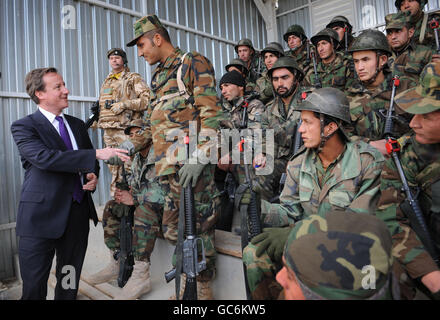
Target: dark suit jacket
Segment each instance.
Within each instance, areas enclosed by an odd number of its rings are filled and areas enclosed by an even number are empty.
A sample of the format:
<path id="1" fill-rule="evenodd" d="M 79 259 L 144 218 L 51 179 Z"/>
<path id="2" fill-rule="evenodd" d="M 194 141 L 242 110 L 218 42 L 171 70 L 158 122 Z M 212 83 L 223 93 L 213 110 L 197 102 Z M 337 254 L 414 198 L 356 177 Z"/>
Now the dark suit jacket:
<path id="1" fill-rule="evenodd" d="M 96 152 L 93 147 L 83 121 L 69 115 L 65 116 L 77 142 L 78 150 L 68 150 L 58 132 L 42 113 L 38 109 L 36 112 L 14 122 L 11 127 L 12 134 L 19 151 L 25 173 L 18 210 L 16 231 L 18 236 L 27 236 L 51 239 L 56 239 L 62 236 L 66 228 L 72 201 L 72 196 L 78 173 L 95 173 L 98 177 L 99 165 L 96 159 Z M 90 192 L 86 192 L 83 201 L 88 201 L 89 216 L 97 223 L 97 215 Z"/>

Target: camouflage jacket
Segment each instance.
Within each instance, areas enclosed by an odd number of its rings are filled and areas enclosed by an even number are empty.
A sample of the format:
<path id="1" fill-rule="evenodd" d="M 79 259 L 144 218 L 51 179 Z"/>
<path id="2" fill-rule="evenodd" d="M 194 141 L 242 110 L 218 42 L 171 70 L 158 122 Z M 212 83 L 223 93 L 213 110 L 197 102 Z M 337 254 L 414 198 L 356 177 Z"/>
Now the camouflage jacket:
<path id="1" fill-rule="evenodd" d="M 261 119 L 265 109 L 264 104 L 253 94 L 240 97 L 230 102 L 222 98 L 222 105 L 223 117 L 220 123 L 220 128 L 236 129 L 240 129 L 243 115 L 243 106 L 246 101 L 248 104 L 247 109 L 247 113 L 248 119 L 247 128 L 254 129 L 261 128 Z"/>
<path id="2" fill-rule="evenodd" d="M 127 67 L 117 78 L 113 72 L 108 75 L 101 87 L 99 100 L 100 110 L 98 123 L 98 127 L 104 129 L 110 128 L 117 129 L 123 129 L 134 119 L 138 119 L 142 117 L 144 110 L 146 110 L 150 99 L 150 90 L 145 83 L 139 74 L 130 72 Z M 120 114 L 116 114 L 109 108 L 112 100 L 115 102 L 122 102 L 124 110 Z M 108 106 L 106 109 L 106 101 L 109 100 Z"/>
<path id="3" fill-rule="evenodd" d="M 354 75 L 349 65 L 350 61 L 347 56 L 340 52 L 337 52 L 335 60 L 326 66 L 322 61 L 317 64 L 317 70 L 318 76 L 321 81 L 322 87 L 331 87 L 339 89 L 343 91 L 351 87 L 354 80 Z M 314 70 L 314 68 L 310 68 L 307 73 L 305 77 L 304 82 L 306 85 L 315 87 L 316 85 Z"/>
<path id="4" fill-rule="evenodd" d="M 393 255 L 405 268 L 411 277 L 415 279 L 438 269 L 436 265 L 411 227 L 408 218 L 402 210 L 402 206 L 406 198 L 406 194 L 402 190 L 402 183 L 393 159 L 389 159 L 385 163 L 381 178 L 381 195 L 378 206 L 377 216 L 387 224 L 393 239 Z M 410 187 L 418 187 L 420 191 L 418 200 L 425 217 L 426 223 L 438 250 L 440 249 L 440 144 L 425 145 L 417 142 L 414 133 L 410 132 L 399 139 L 401 150 L 399 156 L 404 173 Z"/>
<path id="5" fill-rule="evenodd" d="M 267 73 L 267 71 L 265 71 L 262 75 L 256 82 L 256 84 L 255 91 L 259 93 L 259 100 L 266 104 L 271 101 L 274 97 L 273 88 L 271 81 Z"/>
<path id="6" fill-rule="evenodd" d="M 144 158 L 139 152 L 135 154 L 132 163 L 131 170 L 132 172 L 129 181 L 135 206 L 143 205 L 146 203 L 157 203 L 164 204 L 165 194 L 162 190 L 155 172 L 154 161 L 154 152 L 153 147 L 150 147 L 147 157 Z"/>
<path id="7" fill-rule="evenodd" d="M 420 73 L 426 65 L 431 61 L 433 50 L 427 46 L 421 45 L 416 45 L 414 41 L 410 41 L 410 43 L 400 52 L 393 52 L 392 74 L 401 77 L 406 76 L 407 78 L 412 80 L 410 84 L 411 87 L 416 86 L 419 82 Z"/>
<path id="8" fill-rule="evenodd" d="M 392 86 L 393 82 L 391 73 L 387 73 L 384 81 L 378 87 L 371 89 L 367 89 L 360 81 L 356 81 L 346 92 L 350 105 L 350 110 L 352 125 L 346 127 L 346 132 L 355 140 L 360 138 L 367 142 L 371 140 L 379 140 L 383 138 L 386 117 L 386 112 L 389 108 L 392 90 Z M 410 130 L 409 125 L 412 116 L 404 111 L 394 104 L 395 111 L 399 117 L 399 121 L 394 121 L 394 136 L 399 137 Z M 396 94 L 409 88 L 410 81 L 402 77 L 400 82 L 400 86 L 396 89 Z"/>
<path id="9" fill-rule="evenodd" d="M 172 174 L 177 171 L 176 162 L 166 156 L 168 151 L 174 155 L 178 149 L 173 149 L 178 143 L 178 136 L 183 131 L 188 135 L 190 125 L 197 124 L 197 133 L 204 129 L 213 131 L 213 135 L 216 136 L 221 114 L 221 107 L 217 96 L 215 78 L 213 66 L 207 58 L 196 52 L 188 53 L 181 63 L 184 53 L 177 47 L 172 54 L 162 63 L 158 65 L 152 77 L 151 86 L 152 93 L 151 100 L 146 116 L 147 130 L 151 130 L 154 148 L 156 174 L 159 176 Z M 177 77 L 178 68 L 182 65 L 181 78 L 185 87 L 185 95 L 179 91 Z M 198 139 L 199 148 L 208 140 Z"/>
<path id="10" fill-rule="evenodd" d="M 418 16 L 414 18 L 415 27 L 415 31 L 413 37 L 418 44 L 421 44 L 433 48 L 431 49 L 436 49 L 436 44 L 434 30 L 430 28 L 429 23 L 435 16 L 440 24 L 440 10 L 428 14 L 424 12 Z M 425 27 L 425 33 L 422 40 L 421 33 L 424 22 L 424 16 L 427 14 L 428 17 Z M 439 36 L 440 38 L 440 33 Z"/>
<path id="11" fill-rule="evenodd" d="M 312 62 L 310 58 L 307 54 L 307 44 L 305 44 L 298 49 L 298 54 L 295 54 L 295 52 L 291 50 L 285 51 L 285 56 L 289 56 L 294 57 L 300 69 L 303 71 L 303 72 L 305 76 L 311 67 L 313 70 Z M 313 46 L 314 45 L 309 44 L 310 46 L 310 50 L 312 50 Z"/>
<path id="12" fill-rule="evenodd" d="M 322 215 L 332 210 L 350 210 L 356 213 L 374 213 L 379 197 L 380 175 L 384 162 L 384 158 L 379 151 L 362 141 L 348 142 L 344 151 L 323 173 L 322 164 L 315 150 L 304 148 L 294 156 L 287 166 L 287 179 L 278 204 L 273 204 L 263 201 L 261 211 L 266 225 L 281 227 L 291 225 L 307 216 L 314 214 Z M 318 177 L 322 177 L 320 184 Z"/>
<path id="13" fill-rule="evenodd" d="M 289 106 L 285 106 L 281 98 L 277 96 L 270 102 L 266 106 L 265 112 L 263 114 L 261 123 L 263 129 L 270 129 L 274 130 L 275 145 L 274 148 L 274 155 L 275 159 L 283 158 L 287 161 L 292 156 L 295 136 L 298 122 L 299 122 L 301 113 L 295 110 L 296 105 L 302 101 L 301 94 L 307 89 L 299 87 L 293 97 Z M 263 142 L 263 150 L 267 149 Z"/>
<path id="14" fill-rule="evenodd" d="M 248 70 L 249 70 L 246 80 L 246 84 L 252 83 L 250 84 L 255 84 L 258 78 L 262 77 L 262 73 L 266 71 L 266 67 L 262 59 L 258 53 L 254 54 L 250 63 L 248 66 Z"/>

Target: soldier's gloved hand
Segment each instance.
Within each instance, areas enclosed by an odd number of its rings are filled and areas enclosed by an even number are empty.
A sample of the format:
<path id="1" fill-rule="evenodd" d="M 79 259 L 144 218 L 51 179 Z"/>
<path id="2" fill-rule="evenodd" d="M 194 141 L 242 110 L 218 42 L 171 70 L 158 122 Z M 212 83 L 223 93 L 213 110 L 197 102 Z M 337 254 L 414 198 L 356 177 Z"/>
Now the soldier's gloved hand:
<path id="1" fill-rule="evenodd" d="M 262 233 L 252 239 L 251 243 L 255 245 L 258 244 L 256 252 L 257 257 L 260 257 L 265 251 L 272 260 L 277 262 L 281 261 L 282 256 L 285 245 L 289 234 L 292 229 L 291 227 L 285 227 L 281 228 L 264 228 Z"/>
<path id="2" fill-rule="evenodd" d="M 123 112 L 126 108 L 124 102 L 117 102 L 112 104 L 110 109 L 114 114 L 118 115 Z"/>
<path id="3" fill-rule="evenodd" d="M 109 164 L 107 165 L 122 166 L 124 164 L 122 160 L 117 156 L 115 156 L 108 159 L 109 160 L 104 160 L 104 163 Z"/>
<path id="4" fill-rule="evenodd" d="M 117 148 L 122 149 L 124 149 L 128 151 L 128 156 L 132 156 L 138 151 L 135 146 L 132 142 L 131 140 L 126 140 L 122 142 Z"/>
<path id="5" fill-rule="evenodd" d="M 206 164 L 201 164 L 199 163 L 195 164 L 187 163 L 180 169 L 178 173 L 179 175 L 179 184 L 184 188 L 185 188 L 190 185 L 190 184 L 192 180 L 192 187 L 196 187 L 197 181 Z"/>

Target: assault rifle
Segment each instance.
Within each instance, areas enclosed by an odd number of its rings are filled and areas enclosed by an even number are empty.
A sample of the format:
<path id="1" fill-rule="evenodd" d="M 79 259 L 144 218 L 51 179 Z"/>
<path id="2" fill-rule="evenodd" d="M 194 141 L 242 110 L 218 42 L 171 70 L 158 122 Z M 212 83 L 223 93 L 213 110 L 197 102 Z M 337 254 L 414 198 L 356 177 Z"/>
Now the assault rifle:
<path id="1" fill-rule="evenodd" d="M 119 258 L 119 265 L 120 267 L 118 277 L 118 286 L 122 288 L 126 283 L 130 277 L 133 270 L 134 260 L 132 244 L 132 232 L 134 220 L 134 211 L 135 207 L 126 205 L 121 203 L 122 204 L 115 204 L 121 206 L 122 215 L 121 220 L 119 233 L 120 237 L 120 250 L 117 254 Z M 122 165 L 122 181 L 116 183 L 116 188 L 122 190 L 129 191 L 130 189 L 127 180 L 127 176 L 124 165 Z"/>
<path id="2" fill-rule="evenodd" d="M 243 195 L 246 191 L 247 188 L 250 193 L 250 201 L 248 205 L 239 205 L 241 216 L 241 242 L 242 250 L 246 247 L 251 239 L 262 232 L 259 214 L 256 194 L 253 190 L 253 188 L 248 165 L 244 163 L 245 174 L 246 182 L 238 187 L 237 193 Z M 244 154 L 244 148 L 245 138 L 242 130 L 248 129 L 248 103 L 246 100 L 241 107 L 243 108 L 240 129 L 240 138 L 239 148 L 240 154 Z M 246 266 L 243 262 L 243 269 L 247 299 L 250 300 L 251 298 L 250 290 L 248 284 Z M 240 204 L 241 197 L 235 201 Z M 245 160 L 244 155 L 242 160 Z"/>
<path id="3" fill-rule="evenodd" d="M 206 269 L 206 262 L 204 245 L 202 239 L 196 237 L 196 215 L 194 201 L 194 196 L 191 183 L 186 188 L 182 188 L 180 197 L 179 220 L 179 236 L 178 243 L 176 247 L 176 267 L 164 275 L 167 283 L 175 279 L 176 283 L 176 300 L 179 300 L 180 286 L 180 276 L 182 272 L 186 275 L 186 280 L 184 293 L 182 299 L 185 300 L 197 300 L 197 287 L 196 276 L 202 271 Z M 189 136 L 185 136 L 184 141 L 188 160 L 190 158 L 189 145 Z M 202 256 L 202 260 L 198 263 L 198 242 L 200 242 Z M 182 245 L 182 230 L 184 234 L 185 239 Z"/>
<path id="4" fill-rule="evenodd" d="M 434 17 L 429 23 L 430 28 L 434 31 L 436 46 L 437 55 L 438 54 L 440 54 L 440 50 L 439 33 L 439 23 L 438 19 Z"/>
<path id="5" fill-rule="evenodd" d="M 400 150 L 400 145 L 398 141 L 392 137 L 393 127 L 394 100 L 396 88 L 400 83 L 399 77 L 394 77 L 390 105 L 387 114 L 384 133 L 386 140 L 386 147 L 388 154 L 390 154 L 393 159 L 398 171 L 402 184 L 402 188 L 406 195 L 405 205 L 400 207 L 408 216 L 411 226 L 435 262 L 439 265 L 439 255 L 429 232 L 424 216 L 418 201 L 417 196 L 414 195 L 409 186 L 399 158 L 398 153 Z"/>
<path id="6" fill-rule="evenodd" d="M 99 111 L 99 100 L 94 102 L 93 103 L 91 109 L 91 114 L 87 120 L 86 123 L 86 129 L 89 129 L 93 122 L 98 121 L 100 109 Z"/>
<path id="7" fill-rule="evenodd" d="M 311 49 L 312 61 L 313 61 L 314 75 L 315 84 L 314 87 L 318 89 L 318 88 L 322 88 L 322 83 L 318 75 L 317 68 L 316 52 L 314 48 L 312 51 Z"/>

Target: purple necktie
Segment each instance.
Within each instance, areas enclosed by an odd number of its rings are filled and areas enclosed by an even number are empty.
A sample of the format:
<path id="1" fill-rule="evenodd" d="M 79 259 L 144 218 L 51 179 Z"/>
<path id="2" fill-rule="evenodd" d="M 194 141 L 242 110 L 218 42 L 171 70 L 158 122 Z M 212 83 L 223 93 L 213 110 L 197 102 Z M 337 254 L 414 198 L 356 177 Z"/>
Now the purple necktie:
<path id="1" fill-rule="evenodd" d="M 71 140 L 63 119 L 60 115 L 55 117 L 59 124 L 59 129 L 60 135 L 66 146 L 68 150 L 73 150 L 73 148 Z M 75 184 L 75 186 L 73 194 L 73 199 L 79 203 L 81 203 L 82 200 L 84 195 L 84 190 L 83 192 L 80 176 L 78 176 L 78 178 Z"/>

